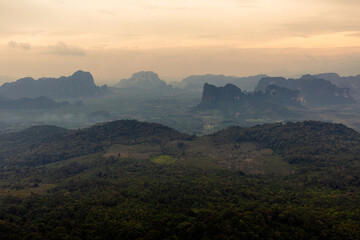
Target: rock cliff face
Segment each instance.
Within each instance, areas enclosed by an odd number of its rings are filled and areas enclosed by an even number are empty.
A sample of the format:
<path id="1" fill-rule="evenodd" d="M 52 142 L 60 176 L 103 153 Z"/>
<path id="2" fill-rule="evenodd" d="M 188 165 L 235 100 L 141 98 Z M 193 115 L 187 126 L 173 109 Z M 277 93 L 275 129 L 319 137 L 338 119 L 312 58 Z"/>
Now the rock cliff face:
<path id="1" fill-rule="evenodd" d="M 95 85 L 93 77 L 89 72 L 77 71 L 73 75 L 68 77 L 52 78 L 42 78 L 35 80 L 29 77 L 20 79 L 15 82 L 7 83 L 3 84 L 0 88 L 0 96 L 11 98 L 18 98 L 29 97 L 34 98 L 38 97 L 43 96 L 51 98 L 69 98 L 92 97 L 108 93 L 109 91 L 106 86 L 101 87 L 101 88 Z"/>
<path id="2" fill-rule="evenodd" d="M 259 92 L 249 93 L 244 92 L 234 85 L 228 84 L 223 87 L 218 87 L 205 83 L 203 89 L 203 97 L 201 102 L 196 108 L 201 111 L 203 110 L 216 109 L 230 116 L 254 118 L 265 118 L 270 117 L 281 118 L 294 117 L 296 114 L 288 109 L 289 106 L 296 107 L 301 107 L 300 95 L 298 91 L 272 85 L 268 87 L 266 93 Z"/>
<path id="3" fill-rule="evenodd" d="M 142 72 L 134 73 L 131 78 L 121 80 L 117 85 L 116 83 L 115 87 L 122 88 L 132 88 L 144 90 L 167 90 L 171 88 L 171 87 L 167 85 L 164 81 L 159 78 L 158 74 L 155 73 L 150 71 L 140 71 Z"/>
<path id="4" fill-rule="evenodd" d="M 309 78 L 310 77 L 316 79 L 322 79 L 327 80 L 331 82 L 340 88 L 346 88 L 350 89 L 350 94 L 357 97 L 358 99 L 360 96 L 360 75 L 343 77 L 339 75 L 336 73 L 321 73 L 323 74 L 309 75 L 305 75 Z"/>
<path id="5" fill-rule="evenodd" d="M 340 88 L 333 84 L 329 81 L 321 79 L 315 78 L 310 75 L 305 75 L 298 79 L 287 79 L 279 77 L 273 78 L 270 77 L 261 79 L 255 89 L 257 91 L 261 91 L 266 92 L 266 88 L 270 85 L 275 85 L 286 88 L 299 91 L 300 95 L 299 96 L 302 104 L 319 105 L 338 104 L 342 104 L 355 103 L 354 99 L 350 95 L 348 88 Z"/>
<path id="6" fill-rule="evenodd" d="M 275 85 L 268 85 L 266 89 L 265 95 L 270 99 L 268 100 L 275 102 L 279 104 L 285 105 L 302 106 L 304 103 L 304 99 L 300 92 L 297 90 L 293 90 Z"/>
<path id="7" fill-rule="evenodd" d="M 206 107 L 210 108 L 215 106 L 220 103 L 226 102 L 230 103 L 239 99 L 244 95 L 240 89 L 234 85 L 230 84 L 228 84 L 223 87 L 216 87 L 216 86 L 205 83 L 203 89 L 203 94 L 202 101 L 200 104 L 201 107 Z"/>
<path id="8" fill-rule="evenodd" d="M 246 93 L 234 85 L 228 84 L 223 87 L 218 87 L 205 83 L 203 89 L 203 95 L 201 103 L 200 102 L 199 107 L 206 108 L 216 108 L 217 106 L 221 106 L 225 104 L 240 104 L 251 101 L 258 103 L 259 102 L 270 102 L 280 104 L 286 106 L 292 105 L 293 106 L 302 106 L 302 97 L 299 91 L 289 89 L 275 85 L 271 85 L 267 86 L 265 93 L 260 92 L 250 93 Z"/>

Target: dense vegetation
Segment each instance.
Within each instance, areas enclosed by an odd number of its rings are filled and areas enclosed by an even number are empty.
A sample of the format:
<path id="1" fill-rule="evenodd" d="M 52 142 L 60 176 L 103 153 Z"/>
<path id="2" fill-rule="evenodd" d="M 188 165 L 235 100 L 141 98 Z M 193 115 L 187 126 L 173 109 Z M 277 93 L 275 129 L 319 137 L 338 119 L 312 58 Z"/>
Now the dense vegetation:
<path id="1" fill-rule="evenodd" d="M 135 121 L 124 121 L 98 125 L 88 129 L 73 131 L 53 127 L 33 128 L 17 134 L 1 136 L 1 151 L 11 156 L 5 149 L 12 146 L 21 145 L 18 156 L 21 161 L 13 161 L 12 156 L 1 159 L 0 180 L 0 239 L 360 239 L 360 209 L 358 204 L 360 200 L 360 190 L 359 185 L 360 167 L 358 159 L 360 134 L 342 125 L 319 122 L 310 122 L 262 125 L 249 128 L 233 127 L 216 133 L 207 138 L 201 137 L 196 138 L 187 136 L 157 124 L 140 123 Z M 293 167 L 293 173 L 285 175 L 252 175 L 205 160 L 199 151 L 196 159 L 195 153 L 188 158 L 190 145 L 210 141 L 215 144 L 210 146 L 218 150 L 222 146 L 252 142 L 261 151 L 269 147 Z M 100 147 L 88 152 L 79 152 L 71 158 L 65 156 L 54 161 L 33 161 L 26 163 L 32 147 L 39 153 L 42 145 L 58 142 L 60 147 L 67 140 L 70 145 L 79 146 L 89 141 L 89 146 L 98 142 Z M 171 159 L 166 165 L 151 158 L 136 159 L 119 155 L 103 155 L 111 144 L 122 144 L 119 149 L 144 149 L 150 146 L 160 146 L 162 158 Z"/>
<path id="2" fill-rule="evenodd" d="M 30 128 L 19 133 L 12 134 L 0 135 L 0 165 L 8 164 L 25 165 L 31 166 L 48 163 L 97 152 L 108 146 L 119 143 L 127 145 L 142 143 L 146 142 L 151 143 L 162 143 L 176 139 L 190 138 L 190 136 L 180 133 L 170 128 L 159 124 L 149 123 L 143 123 L 133 120 L 121 120 L 103 124 L 100 123 L 89 128 L 71 131 L 51 126 L 38 126 Z"/>

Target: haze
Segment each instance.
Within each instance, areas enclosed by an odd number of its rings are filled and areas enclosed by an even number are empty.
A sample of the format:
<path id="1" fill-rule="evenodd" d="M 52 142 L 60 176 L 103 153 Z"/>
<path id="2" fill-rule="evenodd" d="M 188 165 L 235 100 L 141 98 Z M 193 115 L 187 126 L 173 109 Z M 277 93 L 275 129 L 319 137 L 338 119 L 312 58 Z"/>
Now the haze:
<path id="1" fill-rule="evenodd" d="M 355 0 L 337 1 L 333 0 L 301 1 L 269 0 L 200 0 L 194 1 L 136 0 L 80 0 L 76 1 L 64 0 L 1 0 L 0 5 L 0 76 L 16 78 L 27 76 L 37 77 L 68 75 L 79 69 L 91 71 L 98 83 L 111 83 L 130 76 L 134 72 L 142 70 L 153 70 L 166 80 L 178 80 L 189 75 L 210 73 L 242 76 L 262 73 L 272 75 L 293 76 L 305 73 L 337 72 L 343 75 L 352 75 L 359 74 L 360 52 L 360 22 L 357 17 L 360 10 L 360 2 Z"/>

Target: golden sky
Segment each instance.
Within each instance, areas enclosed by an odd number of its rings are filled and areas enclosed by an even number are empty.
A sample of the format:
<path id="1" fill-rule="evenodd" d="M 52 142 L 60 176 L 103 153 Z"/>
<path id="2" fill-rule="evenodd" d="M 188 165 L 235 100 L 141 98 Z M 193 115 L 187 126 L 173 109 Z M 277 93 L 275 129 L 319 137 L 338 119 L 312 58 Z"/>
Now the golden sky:
<path id="1" fill-rule="evenodd" d="M 46 76 L 56 77 L 70 74 L 79 69 L 91 72 L 99 83 L 112 82 L 128 77 L 134 72 L 142 70 L 153 70 L 166 80 L 178 80 L 189 75 L 210 73 L 242 76 L 259 74 L 295 76 L 305 73 L 337 72 L 343 75 L 351 75 L 360 74 L 360 21 L 358 17 L 360 6 L 360 0 L 305 0 L 299 1 L 279 0 L 93 0 L 0 0 L 0 76 L 9 76 L 15 78 L 30 76 L 36 78 Z"/>

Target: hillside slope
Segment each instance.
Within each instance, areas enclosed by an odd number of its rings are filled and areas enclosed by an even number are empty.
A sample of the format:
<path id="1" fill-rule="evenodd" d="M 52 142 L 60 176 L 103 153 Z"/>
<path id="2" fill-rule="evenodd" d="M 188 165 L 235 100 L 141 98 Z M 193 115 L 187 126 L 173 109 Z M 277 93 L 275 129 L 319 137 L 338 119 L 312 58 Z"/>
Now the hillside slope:
<path id="1" fill-rule="evenodd" d="M 66 130 L 48 126 L 40 126 L 31 128 L 18 133 L 13 133 L 5 135 L 0 135 L 0 165 L 6 164 L 37 165 L 62 160 L 73 157 L 94 153 L 100 151 L 104 148 L 113 144 L 124 144 L 126 145 L 139 144 L 144 142 L 162 144 L 172 140 L 185 138 L 190 136 L 178 132 L 168 127 L 159 124 L 151 123 L 144 123 L 133 120 L 120 120 L 111 122 L 98 124 L 92 127 L 78 130 Z"/>
<path id="2" fill-rule="evenodd" d="M 310 121 L 294 123 L 259 125 L 251 128 L 231 127 L 208 136 L 196 137 L 185 135 L 162 125 L 125 120 L 100 124 L 82 130 L 68 130 L 52 126 L 33 127 L 18 133 L 0 135 L 1 164 L 0 171 L 0 239 L 7 239 L 296 239 L 359 239 L 360 211 L 359 207 L 360 195 L 359 133 L 340 124 Z M 275 174 L 281 168 L 289 173 Z"/>

